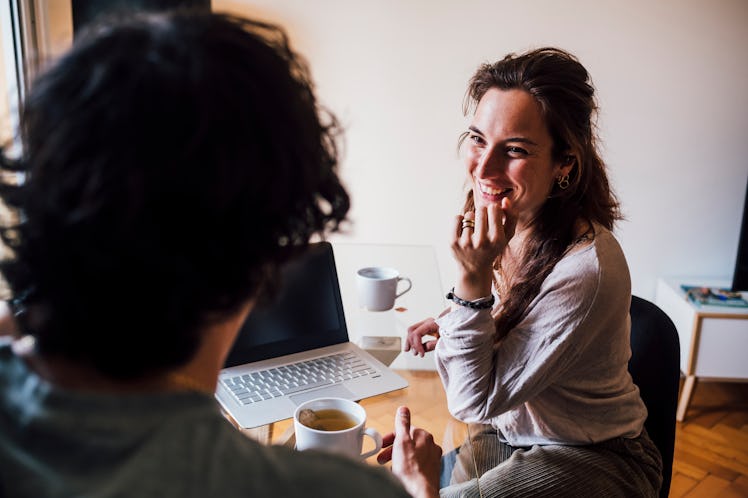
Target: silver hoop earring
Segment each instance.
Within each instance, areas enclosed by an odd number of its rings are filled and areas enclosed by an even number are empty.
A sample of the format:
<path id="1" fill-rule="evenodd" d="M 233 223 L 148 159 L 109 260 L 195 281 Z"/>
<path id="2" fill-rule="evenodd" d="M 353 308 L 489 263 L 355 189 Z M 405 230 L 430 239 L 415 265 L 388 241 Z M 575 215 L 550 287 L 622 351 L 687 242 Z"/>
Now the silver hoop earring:
<path id="1" fill-rule="evenodd" d="M 569 176 L 567 173 L 566 175 L 560 176 L 557 179 L 557 184 L 560 189 L 563 190 L 567 189 L 570 185 Z"/>

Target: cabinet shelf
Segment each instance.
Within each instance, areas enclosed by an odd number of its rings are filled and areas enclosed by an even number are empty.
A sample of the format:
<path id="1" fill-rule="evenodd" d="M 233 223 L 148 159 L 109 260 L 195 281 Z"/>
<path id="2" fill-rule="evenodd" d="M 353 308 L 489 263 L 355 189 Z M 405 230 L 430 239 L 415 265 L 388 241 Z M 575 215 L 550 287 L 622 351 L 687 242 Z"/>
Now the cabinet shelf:
<path id="1" fill-rule="evenodd" d="M 727 280 L 695 278 L 662 278 L 658 280 L 655 302 L 674 322 L 679 335 L 681 350 L 680 367 L 686 378 L 680 396 L 676 417 L 679 422 L 683 420 L 697 380 L 720 380 L 743 381 L 748 380 L 748 362 L 745 355 L 748 350 L 748 308 L 744 308 L 710 305 L 697 305 L 689 300 L 680 285 L 728 288 L 730 284 Z M 743 293 L 744 298 L 748 297 L 748 293 Z"/>

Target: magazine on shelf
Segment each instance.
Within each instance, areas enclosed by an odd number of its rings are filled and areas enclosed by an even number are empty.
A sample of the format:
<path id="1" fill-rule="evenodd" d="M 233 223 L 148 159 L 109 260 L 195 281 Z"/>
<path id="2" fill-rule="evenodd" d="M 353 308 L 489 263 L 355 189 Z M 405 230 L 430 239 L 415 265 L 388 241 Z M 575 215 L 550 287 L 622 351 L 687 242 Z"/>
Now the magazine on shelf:
<path id="1" fill-rule="evenodd" d="M 728 289 L 713 287 L 697 286 L 681 285 L 681 287 L 690 301 L 698 305 L 720 306 L 731 307 L 748 307 L 748 301 L 745 300 L 740 292 L 733 292 Z"/>

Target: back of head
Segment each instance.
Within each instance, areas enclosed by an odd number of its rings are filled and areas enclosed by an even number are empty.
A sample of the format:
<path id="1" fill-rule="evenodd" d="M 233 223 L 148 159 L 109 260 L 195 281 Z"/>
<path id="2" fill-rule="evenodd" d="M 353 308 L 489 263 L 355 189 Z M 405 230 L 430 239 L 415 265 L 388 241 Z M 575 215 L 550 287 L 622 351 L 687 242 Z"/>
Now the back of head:
<path id="1" fill-rule="evenodd" d="M 7 167 L 27 172 L 27 181 L 19 187 L 4 186 L 4 201 L 20 209 L 22 223 L 3 232 L 16 257 L 1 267 L 16 299 L 21 328 L 36 337 L 39 353 L 76 359 L 111 377 L 134 378 L 182 364 L 192 356 L 199 342 L 198 328 L 250 298 L 296 248 L 305 246 L 312 235 L 337 226 L 348 210 L 349 200 L 336 175 L 335 119 L 319 110 L 305 64 L 290 50 L 284 33 L 276 27 L 216 14 L 184 11 L 165 14 L 140 15 L 97 23 L 76 37 L 74 48 L 35 82 L 22 115 L 23 158 Z"/>

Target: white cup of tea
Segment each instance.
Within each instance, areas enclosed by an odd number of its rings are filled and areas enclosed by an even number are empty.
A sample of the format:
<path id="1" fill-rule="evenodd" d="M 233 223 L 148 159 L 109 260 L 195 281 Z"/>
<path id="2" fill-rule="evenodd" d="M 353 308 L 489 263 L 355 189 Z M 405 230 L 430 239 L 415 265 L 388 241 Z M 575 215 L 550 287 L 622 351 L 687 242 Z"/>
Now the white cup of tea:
<path id="1" fill-rule="evenodd" d="M 365 428 L 366 420 L 366 412 L 358 403 L 342 398 L 317 398 L 305 402 L 298 406 L 294 414 L 294 426 L 297 451 L 315 449 L 344 455 L 356 459 L 365 459 L 379 452 L 382 446 L 382 437 L 374 428 Z M 374 442 L 374 448 L 362 454 L 364 436 L 370 437 Z"/>
<path id="2" fill-rule="evenodd" d="M 395 268 L 373 266 L 359 269 L 356 276 L 359 305 L 363 308 L 369 311 L 385 311 L 393 308 L 395 300 L 407 292 L 412 288 L 412 281 L 407 277 L 402 277 Z M 408 286 L 398 292 L 399 282 L 405 282 Z"/>

